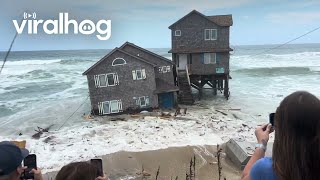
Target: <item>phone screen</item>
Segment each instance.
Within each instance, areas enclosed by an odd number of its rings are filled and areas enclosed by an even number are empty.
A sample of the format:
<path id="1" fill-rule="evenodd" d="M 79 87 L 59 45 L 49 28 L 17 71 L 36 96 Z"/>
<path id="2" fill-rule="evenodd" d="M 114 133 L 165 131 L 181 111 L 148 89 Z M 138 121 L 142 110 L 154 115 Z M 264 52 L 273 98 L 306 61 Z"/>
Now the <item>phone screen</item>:
<path id="1" fill-rule="evenodd" d="M 95 166 L 98 170 L 98 176 L 104 177 L 103 176 L 103 172 L 102 159 L 91 159 L 91 164 Z"/>
<path id="2" fill-rule="evenodd" d="M 28 173 L 33 169 L 37 169 L 36 156 L 35 154 L 31 154 L 29 155 L 25 158 L 23 162 L 24 162 L 24 166 L 27 166 L 27 168 L 24 172 L 24 178 L 27 179 L 34 179 L 34 174 L 32 173 Z"/>
<path id="3" fill-rule="evenodd" d="M 269 116 L 269 122 L 273 127 L 274 125 L 274 119 L 275 113 L 270 113 Z"/>

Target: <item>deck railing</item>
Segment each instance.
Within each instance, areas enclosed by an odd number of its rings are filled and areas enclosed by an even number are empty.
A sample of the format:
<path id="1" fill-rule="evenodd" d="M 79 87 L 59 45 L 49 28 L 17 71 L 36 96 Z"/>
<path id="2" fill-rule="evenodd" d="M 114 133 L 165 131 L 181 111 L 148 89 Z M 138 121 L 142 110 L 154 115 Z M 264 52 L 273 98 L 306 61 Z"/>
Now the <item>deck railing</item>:
<path id="1" fill-rule="evenodd" d="M 188 84 L 191 85 L 189 74 L 189 67 L 190 66 L 186 65 L 186 75 L 188 80 Z"/>

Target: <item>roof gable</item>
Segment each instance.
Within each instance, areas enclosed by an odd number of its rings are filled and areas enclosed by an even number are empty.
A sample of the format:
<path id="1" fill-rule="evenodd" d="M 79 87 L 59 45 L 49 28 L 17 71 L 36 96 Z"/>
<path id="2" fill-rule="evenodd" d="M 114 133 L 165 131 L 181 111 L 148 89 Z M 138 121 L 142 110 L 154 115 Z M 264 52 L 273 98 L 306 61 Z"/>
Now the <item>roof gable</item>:
<path id="1" fill-rule="evenodd" d="M 232 26 L 233 24 L 232 15 L 220 15 L 210 16 L 206 16 L 203 14 L 195 10 L 192 11 L 177 21 L 171 25 L 170 24 L 169 29 L 172 29 L 173 26 L 179 23 L 183 20 L 187 18 L 193 14 L 195 14 L 199 15 L 204 18 L 220 26 L 227 26 L 225 27 Z"/>
<path id="2" fill-rule="evenodd" d="M 105 60 L 114 53 L 118 51 L 119 52 L 123 53 L 136 59 L 137 60 L 141 61 L 145 63 L 154 67 L 156 66 L 156 65 L 143 59 L 133 55 L 122 50 L 118 48 L 116 48 L 114 49 L 102 58 L 88 69 L 83 73 L 83 75 L 87 75 L 88 73 L 102 62 Z"/>
<path id="3" fill-rule="evenodd" d="M 132 43 L 128 42 L 125 43 L 119 48 L 122 49 L 126 46 L 130 46 L 142 51 L 148 54 L 156 57 L 163 61 L 168 62 L 172 64 L 174 64 L 172 61 L 164 57 L 150 51 L 140 47 Z"/>

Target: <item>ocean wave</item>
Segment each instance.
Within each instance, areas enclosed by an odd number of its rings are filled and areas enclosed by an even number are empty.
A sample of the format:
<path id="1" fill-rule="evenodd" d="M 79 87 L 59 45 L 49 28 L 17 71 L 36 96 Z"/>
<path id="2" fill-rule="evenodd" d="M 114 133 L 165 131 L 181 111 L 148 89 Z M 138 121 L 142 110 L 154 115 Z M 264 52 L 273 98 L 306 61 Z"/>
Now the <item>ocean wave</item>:
<path id="1" fill-rule="evenodd" d="M 16 66 L 23 65 L 40 65 L 49 64 L 56 63 L 61 61 L 61 59 L 51 59 L 47 60 L 26 60 L 14 61 L 10 61 L 6 62 L 6 65 L 10 65 L 8 66 L 12 65 Z"/>
<path id="2" fill-rule="evenodd" d="M 253 58 L 262 57 L 266 58 L 279 57 L 320 57 L 320 52 L 316 51 L 305 51 L 307 52 L 302 52 L 296 53 L 298 52 L 292 53 L 275 54 L 270 53 L 264 54 L 254 55 L 256 54 L 249 54 L 237 55 L 236 53 L 231 57 L 236 58 Z"/>
<path id="3" fill-rule="evenodd" d="M 92 63 L 94 61 L 90 60 L 62 60 L 56 63 L 67 65 L 72 65 L 86 63 L 90 63 L 88 62 Z"/>
<path id="4" fill-rule="evenodd" d="M 54 75 L 45 70 L 37 69 L 38 70 L 33 70 L 26 73 L 27 74 L 19 75 L 11 75 L 7 77 L 11 78 L 28 79 L 41 79 L 50 78 L 54 77 Z"/>
<path id="5" fill-rule="evenodd" d="M 311 74 L 320 73 L 320 67 L 266 67 L 268 68 L 263 67 L 259 67 L 257 68 L 239 69 L 232 72 L 234 72 L 241 73 L 249 75 L 260 76 L 278 76 L 297 75 L 304 75 Z"/>
<path id="6" fill-rule="evenodd" d="M 320 57 L 320 52 L 299 52 L 301 53 L 296 53 L 280 54 L 265 54 L 266 56 L 275 57 L 285 57 L 289 56 L 300 57 Z"/>

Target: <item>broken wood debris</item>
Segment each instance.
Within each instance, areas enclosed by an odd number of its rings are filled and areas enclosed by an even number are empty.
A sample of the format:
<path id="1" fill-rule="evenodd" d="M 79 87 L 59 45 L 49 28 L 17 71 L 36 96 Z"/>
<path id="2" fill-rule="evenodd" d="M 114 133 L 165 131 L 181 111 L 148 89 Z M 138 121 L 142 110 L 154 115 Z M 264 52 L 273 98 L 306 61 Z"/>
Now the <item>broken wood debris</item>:
<path id="1" fill-rule="evenodd" d="M 229 114 L 223 112 L 219 110 L 214 110 L 226 116 Z"/>
<path id="2" fill-rule="evenodd" d="M 118 117 L 114 117 L 116 118 L 110 118 L 110 121 L 126 121 L 126 119 L 124 118 Z"/>
<path id="3" fill-rule="evenodd" d="M 36 139 L 40 139 L 41 135 L 45 132 L 49 132 L 49 130 L 53 125 L 54 124 L 51 125 L 46 128 L 42 128 L 38 126 L 37 128 L 39 129 L 35 130 L 37 133 L 36 132 L 33 136 L 32 134 L 32 138 Z"/>

